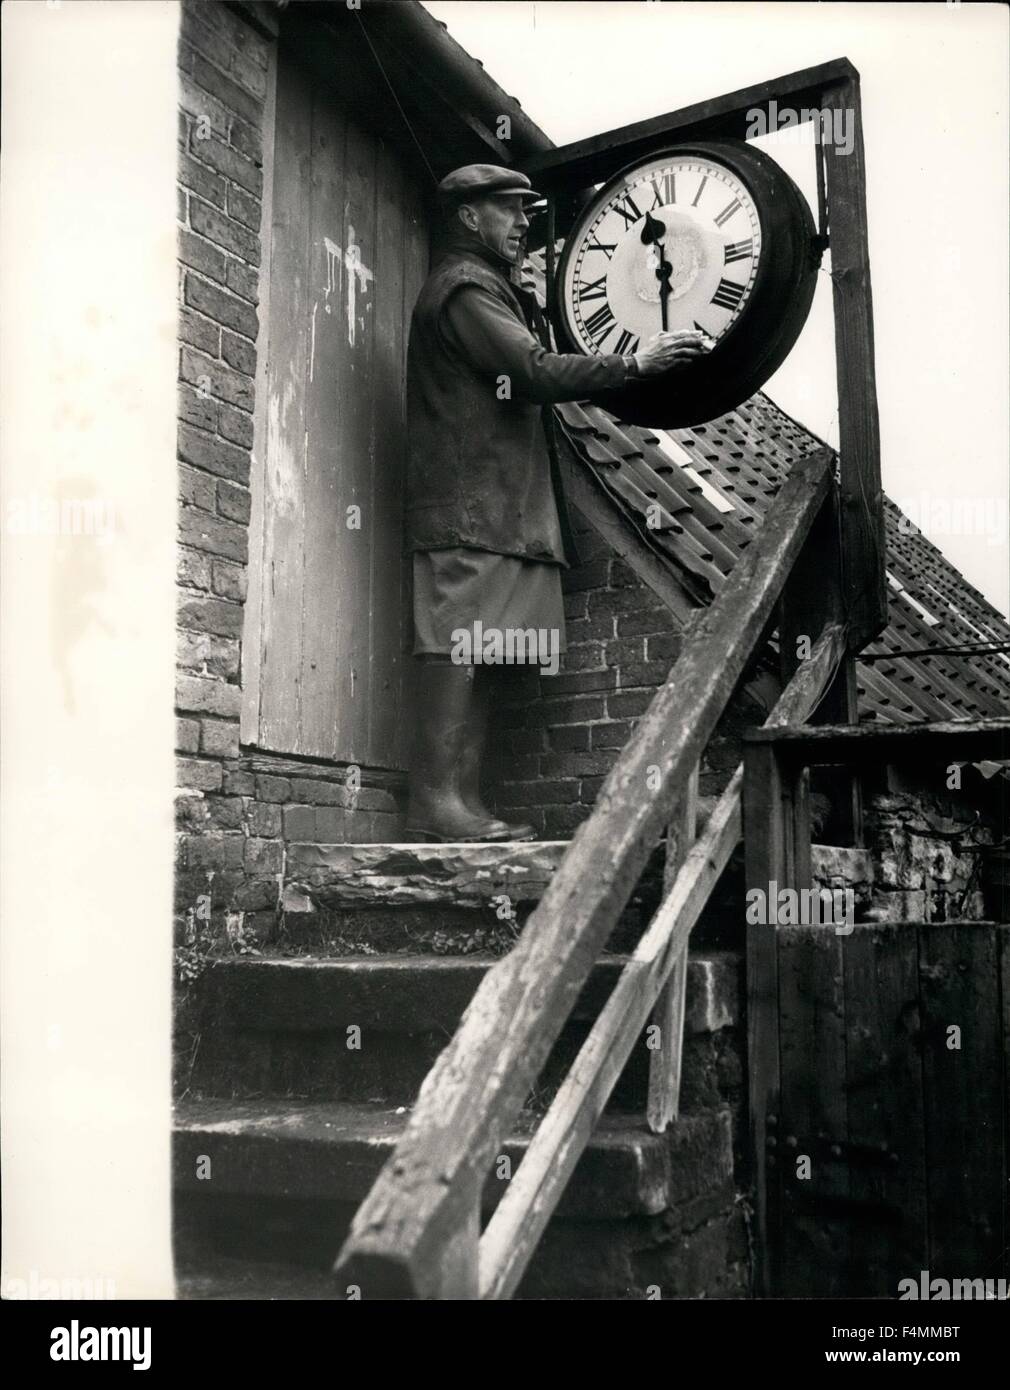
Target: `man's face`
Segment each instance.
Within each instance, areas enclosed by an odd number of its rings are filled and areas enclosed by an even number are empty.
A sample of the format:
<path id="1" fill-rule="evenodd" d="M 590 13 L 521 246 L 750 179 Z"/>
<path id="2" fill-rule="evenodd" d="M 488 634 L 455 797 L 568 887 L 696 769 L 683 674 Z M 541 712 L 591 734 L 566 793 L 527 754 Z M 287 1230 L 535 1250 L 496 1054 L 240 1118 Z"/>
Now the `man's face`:
<path id="1" fill-rule="evenodd" d="M 501 194 L 481 199 L 462 206 L 459 211 L 460 218 L 469 229 L 476 232 L 487 247 L 508 261 L 516 262 L 521 253 L 524 236 L 530 224 L 524 210 L 523 199 L 520 194 Z"/>

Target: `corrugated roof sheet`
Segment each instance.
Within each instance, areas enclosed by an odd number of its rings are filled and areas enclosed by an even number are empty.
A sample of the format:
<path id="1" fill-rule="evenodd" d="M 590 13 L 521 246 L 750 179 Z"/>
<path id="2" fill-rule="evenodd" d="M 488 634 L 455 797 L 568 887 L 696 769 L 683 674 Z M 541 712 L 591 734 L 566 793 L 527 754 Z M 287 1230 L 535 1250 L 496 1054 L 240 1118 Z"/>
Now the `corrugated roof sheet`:
<path id="1" fill-rule="evenodd" d="M 767 508 L 794 463 L 824 443 L 760 393 L 729 413 L 703 425 L 663 433 L 629 425 L 588 402 L 557 405 L 556 414 L 576 452 L 652 550 L 664 556 L 692 595 L 704 603 L 717 593 L 740 553 L 751 540 Z M 1010 709 L 1010 655 L 905 655 L 925 647 L 1010 642 L 1010 625 L 890 500 L 885 498 L 889 624 L 863 655 L 884 655 L 888 660 L 857 661 L 860 718 L 895 722 L 1006 716 Z M 527 284 L 544 300 L 544 271 L 542 255 L 527 261 Z M 731 512 L 718 508 L 688 469 L 734 507 Z M 645 522 L 652 511 L 655 529 Z"/>

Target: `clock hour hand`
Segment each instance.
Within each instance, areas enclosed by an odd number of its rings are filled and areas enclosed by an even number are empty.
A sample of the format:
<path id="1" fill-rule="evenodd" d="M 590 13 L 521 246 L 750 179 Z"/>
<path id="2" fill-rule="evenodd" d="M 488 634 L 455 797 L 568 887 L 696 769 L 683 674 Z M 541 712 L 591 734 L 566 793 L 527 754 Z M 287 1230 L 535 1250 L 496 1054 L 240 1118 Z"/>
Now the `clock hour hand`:
<path id="1" fill-rule="evenodd" d="M 668 327 L 668 301 L 670 290 L 670 278 L 672 274 L 672 265 L 666 260 L 663 239 L 666 234 L 666 225 L 647 212 L 641 234 L 642 244 L 655 246 L 657 257 L 655 272 L 660 284 L 661 328 L 665 331 Z"/>

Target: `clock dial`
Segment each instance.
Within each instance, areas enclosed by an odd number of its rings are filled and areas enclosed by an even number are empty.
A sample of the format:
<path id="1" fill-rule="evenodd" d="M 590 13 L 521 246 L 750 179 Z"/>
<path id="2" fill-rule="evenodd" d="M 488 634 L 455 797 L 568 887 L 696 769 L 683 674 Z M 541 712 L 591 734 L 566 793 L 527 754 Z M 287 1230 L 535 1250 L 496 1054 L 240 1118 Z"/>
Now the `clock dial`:
<path id="1" fill-rule="evenodd" d="M 752 292 L 762 255 L 762 225 L 756 202 L 742 179 L 725 165 L 696 153 L 667 154 L 641 165 L 602 192 L 581 218 L 565 260 L 561 298 L 570 335 L 581 351 L 600 354 L 634 352 L 662 329 L 699 329 L 718 341 L 741 315 Z"/>

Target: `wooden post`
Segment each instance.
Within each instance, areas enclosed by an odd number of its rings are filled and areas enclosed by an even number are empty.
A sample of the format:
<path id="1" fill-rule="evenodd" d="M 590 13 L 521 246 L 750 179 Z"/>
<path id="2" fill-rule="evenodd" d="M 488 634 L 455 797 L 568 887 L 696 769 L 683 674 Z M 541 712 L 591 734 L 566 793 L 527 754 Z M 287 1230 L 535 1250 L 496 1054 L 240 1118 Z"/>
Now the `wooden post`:
<path id="1" fill-rule="evenodd" d="M 865 169 L 859 77 L 854 73 L 826 91 L 822 108 L 829 113 L 839 112 L 852 137 L 851 149 L 835 141 L 824 144 L 834 310 L 840 458 L 842 599 L 850 633 L 850 650 L 858 652 L 883 629 L 887 621 L 884 524 L 879 455 L 879 428 L 875 381 L 873 324 L 866 209 Z"/>
<path id="2" fill-rule="evenodd" d="M 685 945 L 654 1007 L 652 1022 L 659 1028 L 660 1048 L 650 1054 L 647 1109 L 647 1126 L 655 1133 L 663 1133 L 670 1122 L 678 1117 L 683 1053 L 683 1040 L 688 962 L 688 950 Z M 664 897 L 670 893 L 689 849 L 696 839 L 699 766 L 696 765 L 688 781 L 684 797 L 668 828 L 666 857 L 664 869 Z"/>

